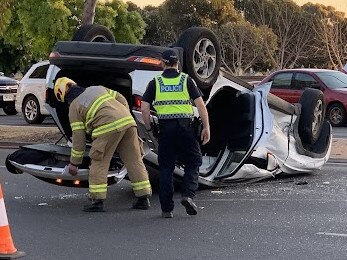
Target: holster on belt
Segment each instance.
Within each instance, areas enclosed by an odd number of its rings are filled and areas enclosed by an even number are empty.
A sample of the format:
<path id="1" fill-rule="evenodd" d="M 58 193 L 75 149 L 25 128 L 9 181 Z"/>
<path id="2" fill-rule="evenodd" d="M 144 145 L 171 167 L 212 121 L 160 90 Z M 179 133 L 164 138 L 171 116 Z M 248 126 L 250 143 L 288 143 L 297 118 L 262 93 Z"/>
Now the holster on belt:
<path id="1" fill-rule="evenodd" d="M 199 141 L 200 139 L 200 138 L 203 127 L 202 121 L 200 117 L 194 117 L 193 121 L 192 122 L 195 133 L 196 136 Z"/>
<path id="2" fill-rule="evenodd" d="M 159 127 L 157 123 L 153 122 L 151 122 L 151 125 L 153 136 L 157 138 L 159 137 Z"/>

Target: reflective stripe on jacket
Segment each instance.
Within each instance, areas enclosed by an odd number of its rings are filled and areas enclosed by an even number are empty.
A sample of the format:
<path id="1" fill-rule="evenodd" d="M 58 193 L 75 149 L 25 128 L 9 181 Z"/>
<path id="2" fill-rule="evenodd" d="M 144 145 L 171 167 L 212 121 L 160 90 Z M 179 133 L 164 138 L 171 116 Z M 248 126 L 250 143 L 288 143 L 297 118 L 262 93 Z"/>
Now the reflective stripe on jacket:
<path id="1" fill-rule="evenodd" d="M 193 110 L 188 91 L 187 83 L 188 75 L 181 72 L 176 78 L 166 78 L 162 76 L 155 77 L 156 89 L 155 99 L 153 105 L 156 110 L 159 119 L 185 118 L 189 118 L 193 117 Z"/>
<path id="2" fill-rule="evenodd" d="M 92 86 L 88 88 L 71 103 L 69 110 L 69 116 L 72 133 L 72 140 L 73 146 L 71 152 L 70 162 L 78 165 L 82 162 L 85 149 L 86 133 L 91 134 L 93 139 L 101 135 L 116 131 L 122 131 L 132 126 L 136 126 L 136 123 L 131 114 L 128 105 L 124 96 L 117 92 L 106 88 L 102 86 Z"/>

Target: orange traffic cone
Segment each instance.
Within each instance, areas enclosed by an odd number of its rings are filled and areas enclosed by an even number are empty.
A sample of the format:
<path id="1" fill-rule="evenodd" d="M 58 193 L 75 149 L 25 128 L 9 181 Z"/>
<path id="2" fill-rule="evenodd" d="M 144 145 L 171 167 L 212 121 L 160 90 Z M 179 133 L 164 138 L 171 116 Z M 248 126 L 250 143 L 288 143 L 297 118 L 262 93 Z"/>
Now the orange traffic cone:
<path id="1" fill-rule="evenodd" d="M 14 245 L 13 242 L 8 221 L 3 195 L 2 188 L 0 182 L 0 259 L 13 259 L 25 256 L 25 253 L 17 250 Z"/>

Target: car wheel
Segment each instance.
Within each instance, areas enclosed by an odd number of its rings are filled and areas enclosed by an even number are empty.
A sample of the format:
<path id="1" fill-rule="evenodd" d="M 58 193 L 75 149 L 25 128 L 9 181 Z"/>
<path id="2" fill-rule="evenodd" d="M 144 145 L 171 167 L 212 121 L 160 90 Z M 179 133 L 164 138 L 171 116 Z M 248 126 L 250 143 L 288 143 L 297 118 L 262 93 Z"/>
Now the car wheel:
<path id="1" fill-rule="evenodd" d="M 298 128 L 299 133 L 302 143 L 307 144 L 314 144 L 318 139 L 320 135 L 325 117 L 325 106 L 323 93 L 319 90 L 313 89 L 306 89 L 303 93 L 300 99 L 301 108 L 301 112 L 299 122 L 299 130 Z"/>
<path id="2" fill-rule="evenodd" d="M 10 154 L 6 157 L 5 162 L 6 169 L 11 173 L 16 174 L 20 174 L 23 172 L 21 171 L 11 164 L 13 163 L 10 162 L 10 158 L 11 154 Z"/>
<path id="3" fill-rule="evenodd" d="M 87 25 L 79 27 L 77 30 L 74 35 L 72 39 L 72 41 L 77 41 L 96 42 L 115 42 L 115 39 L 113 34 L 107 27 L 100 25 L 94 24 L 90 24 L 92 25 Z"/>
<path id="4" fill-rule="evenodd" d="M 40 112 L 40 106 L 38 101 L 36 97 L 32 96 L 28 96 L 23 103 L 23 107 L 22 107 L 24 119 L 25 119 L 27 123 L 32 124 L 39 124 L 43 122 L 45 118 Z"/>
<path id="5" fill-rule="evenodd" d="M 327 117 L 332 126 L 344 126 L 346 123 L 346 112 L 344 108 L 341 104 L 337 103 L 336 103 L 329 106 Z"/>
<path id="6" fill-rule="evenodd" d="M 219 74 L 219 70 L 221 65 L 221 51 L 220 44 L 215 34 L 210 30 L 206 28 L 193 27 L 184 31 L 179 38 L 175 46 L 183 48 L 183 71 L 190 75 L 201 89 L 210 89 L 217 79 Z"/>
<path id="7" fill-rule="evenodd" d="M 10 115 L 16 115 L 17 113 L 17 111 L 16 111 L 14 103 L 13 104 L 7 105 L 3 107 L 3 110 L 5 114 Z"/>

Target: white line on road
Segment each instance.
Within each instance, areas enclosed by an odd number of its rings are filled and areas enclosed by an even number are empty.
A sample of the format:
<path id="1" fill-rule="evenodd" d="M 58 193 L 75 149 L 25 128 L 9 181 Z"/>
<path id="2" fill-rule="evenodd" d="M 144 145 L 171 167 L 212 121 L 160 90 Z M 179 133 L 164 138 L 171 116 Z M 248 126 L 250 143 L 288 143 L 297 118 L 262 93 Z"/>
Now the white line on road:
<path id="1" fill-rule="evenodd" d="M 339 200 L 331 199 L 305 199 L 301 198 L 297 199 L 289 198 L 267 198 L 269 199 L 261 198 L 234 198 L 230 199 L 196 199 L 196 201 L 203 202 L 229 202 L 248 201 L 289 201 L 287 200 L 294 201 L 298 201 L 303 202 L 301 201 L 312 202 L 320 202 L 324 203 L 331 202 L 339 202 L 337 203 L 343 202 L 347 202 L 347 200 L 342 200 L 344 199 Z M 228 194 L 229 193 L 225 193 L 224 195 Z"/>
<path id="2" fill-rule="evenodd" d="M 324 165 L 341 165 L 339 166 L 347 165 L 347 163 L 345 162 L 328 162 Z"/>
<path id="3" fill-rule="evenodd" d="M 323 232 L 319 232 L 315 234 L 317 235 L 321 235 L 332 236 L 347 237 L 347 234 L 333 233 Z"/>
<path id="4" fill-rule="evenodd" d="M 7 166 L 0 166 L 0 168 L 5 168 Z"/>

